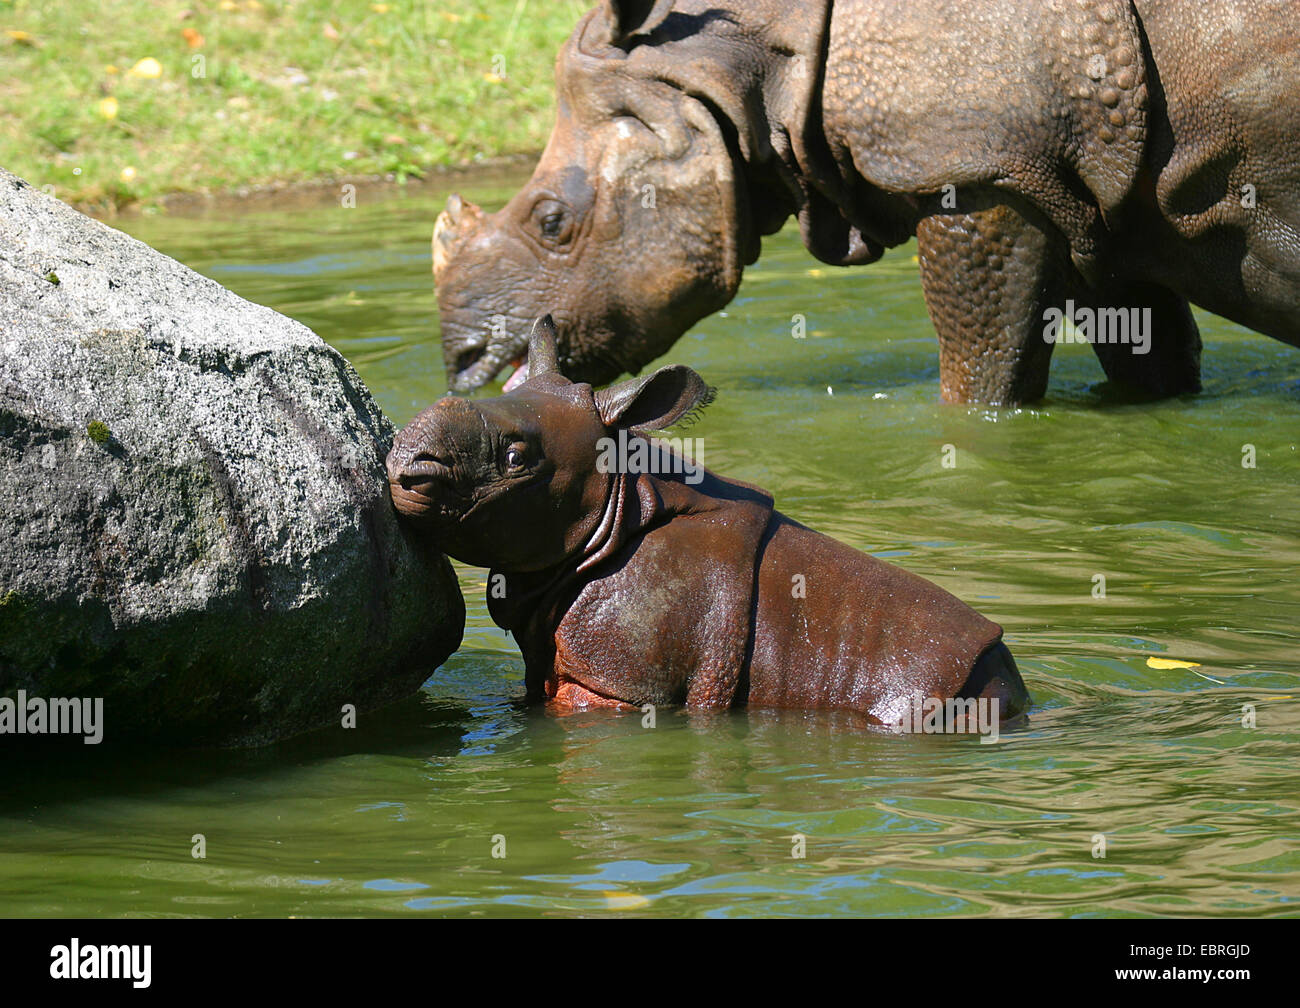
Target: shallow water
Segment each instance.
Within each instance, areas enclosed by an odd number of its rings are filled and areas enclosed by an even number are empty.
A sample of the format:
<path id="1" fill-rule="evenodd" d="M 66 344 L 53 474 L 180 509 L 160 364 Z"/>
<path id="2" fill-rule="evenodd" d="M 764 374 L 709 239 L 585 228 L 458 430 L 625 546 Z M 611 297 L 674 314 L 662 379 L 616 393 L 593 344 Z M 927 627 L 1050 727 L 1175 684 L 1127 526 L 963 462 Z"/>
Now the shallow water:
<path id="1" fill-rule="evenodd" d="M 9 769 L 0 808 L 0 913 L 7 915 L 1070 915 L 1293 915 L 1300 911 L 1300 634 L 1300 500 L 1300 353 L 1203 314 L 1205 394 L 1155 405 L 1126 401 L 1107 388 L 1088 347 L 1057 347 L 1049 398 L 1035 409 L 993 410 L 940 404 L 935 340 L 925 313 L 911 245 L 870 267 L 841 271 L 815 263 L 790 229 L 770 239 L 728 312 L 705 320 L 669 354 L 719 387 L 718 401 L 694 429 L 712 469 L 766 486 L 787 515 L 935 580 L 1002 624 L 1036 703 L 1028 727 L 986 746 L 969 737 L 888 736 L 828 714 L 660 712 L 654 730 L 633 716 L 601 712 L 559 718 L 518 706 L 524 672 L 516 647 L 486 616 L 483 571 L 459 567 L 470 618 L 462 648 L 411 700 L 363 719 L 348 748 L 311 736 L 250 754 L 59 753 Z M 445 392 L 429 273 L 428 232 L 447 191 L 439 184 L 398 193 L 360 190 L 356 209 L 322 206 L 125 221 L 124 229 L 252 299 L 300 319 L 344 353 L 397 424 Z M 498 206 L 518 183 L 466 186 L 469 198 Z M 1150 657 L 1201 663 L 1195 668 L 1152 669 Z M 207 859 L 191 858 L 193 834 L 207 837 Z M 807 338 L 791 338 L 793 314 L 807 316 Z M 806 836 L 806 857 L 793 857 L 793 834 Z M 1254 445 L 1257 467 L 1243 468 L 1243 445 Z"/>

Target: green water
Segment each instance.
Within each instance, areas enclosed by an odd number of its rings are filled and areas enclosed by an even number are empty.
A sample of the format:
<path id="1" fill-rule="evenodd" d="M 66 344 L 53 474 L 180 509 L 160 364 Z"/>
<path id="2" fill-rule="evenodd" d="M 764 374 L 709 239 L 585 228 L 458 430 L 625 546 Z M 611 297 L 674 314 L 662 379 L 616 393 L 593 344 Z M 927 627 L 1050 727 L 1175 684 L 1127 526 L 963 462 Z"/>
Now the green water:
<path id="1" fill-rule="evenodd" d="M 1106 388 L 1088 347 L 1058 347 L 1048 401 L 1031 410 L 952 407 L 938 402 L 937 353 L 909 246 L 859 270 L 818 267 L 789 230 L 771 239 L 728 312 L 704 321 L 671 352 L 719 387 L 719 399 L 696 428 L 712 469 L 766 486 L 786 514 L 939 582 L 1002 624 L 1036 702 L 1029 727 L 988 746 L 969 738 L 875 735 L 831 715 L 751 711 L 718 716 L 662 711 L 653 730 L 637 716 L 602 713 L 558 717 L 519 707 L 524 669 L 514 644 L 486 617 L 482 570 L 460 569 L 470 619 L 460 651 L 410 701 L 364 719 L 347 744 L 311 737 L 258 752 L 160 756 L 108 747 L 9 766 L 0 805 L 0 913 L 8 915 L 749 915 L 1275 915 L 1300 913 L 1300 635 L 1300 500 L 1300 353 L 1203 315 L 1206 393 L 1153 406 L 1125 401 Z M 348 356 L 398 424 L 445 391 L 429 275 L 428 231 L 447 192 L 435 186 L 402 194 L 359 193 L 356 209 L 322 206 L 126 221 L 125 229 L 248 297 L 300 319 Z M 519 182 L 464 187 L 468 197 L 497 206 Z M 1150 669 L 1148 656 L 1201 663 L 1198 668 Z M 791 338 L 793 314 L 807 316 L 807 339 Z M 207 859 L 190 856 L 195 833 L 206 836 Z M 792 835 L 806 836 L 806 857 L 792 857 Z M 1255 446 L 1256 468 L 1243 468 L 1243 445 Z M 1093 598 L 1096 575 L 1105 576 L 1105 599 Z"/>

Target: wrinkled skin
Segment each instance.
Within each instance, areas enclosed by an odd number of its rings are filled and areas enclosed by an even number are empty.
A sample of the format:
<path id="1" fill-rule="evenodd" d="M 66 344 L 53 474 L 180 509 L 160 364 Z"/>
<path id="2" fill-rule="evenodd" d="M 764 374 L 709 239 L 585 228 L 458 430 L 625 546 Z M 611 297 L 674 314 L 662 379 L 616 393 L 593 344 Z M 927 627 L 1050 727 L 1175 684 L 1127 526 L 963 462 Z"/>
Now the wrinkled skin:
<path id="1" fill-rule="evenodd" d="M 1151 308 L 1151 349 L 1097 342 L 1093 347 L 1110 380 L 1155 397 L 1198 390 L 1201 343 L 1188 301 L 1284 342 L 1300 346 L 1300 20 L 1293 0 L 884 0 L 608 3 L 585 16 L 558 57 L 556 128 L 529 184 L 497 214 L 487 215 L 453 197 L 434 230 L 433 255 L 450 387 L 457 392 L 479 387 L 526 353 L 525 305 L 554 304 L 565 374 L 597 384 L 637 370 L 661 354 L 695 322 L 729 302 L 765 236 L 795 215 L 806 247 L 824 263 L 860 265 L 916 235 L 926 303 L 939 337 L 942 393 L 946 400 L 1014 404 L 1044 395 L 1053 344 L 1044 338 L 1047 308 Z"/>
<path id="2" fill-rule="evenodd" d="M 897 725 L 914 698 L 996 698 L 1000 719 L 1015 717 L 1029 708 L 1028 695 L 998 627 L 937 586 L 797 524 L 774 510 L 769 494 L 698 469 L 693 476 L 598 465 L 599 438 L 667 427 L 706 403 L 713 393 L 694 371 L 676 366 L 600 391 L 566 380 L 556 369 L 553 336 L 542 332 L 532 338 L 530 379 L 503 397 L 474 401 L 449 395 L 424 411 L 397 435 L 386 463 L 394 504 L 407 521 L 426 530 L 439 549 L 464 562 L 489 567 L 488 607 L 496 623 L 514 633 L 526 662 L 528 698 L 571 708 L 674 703 L 713 710 L 743 705 L 856 711 L 872 724 Z"/>

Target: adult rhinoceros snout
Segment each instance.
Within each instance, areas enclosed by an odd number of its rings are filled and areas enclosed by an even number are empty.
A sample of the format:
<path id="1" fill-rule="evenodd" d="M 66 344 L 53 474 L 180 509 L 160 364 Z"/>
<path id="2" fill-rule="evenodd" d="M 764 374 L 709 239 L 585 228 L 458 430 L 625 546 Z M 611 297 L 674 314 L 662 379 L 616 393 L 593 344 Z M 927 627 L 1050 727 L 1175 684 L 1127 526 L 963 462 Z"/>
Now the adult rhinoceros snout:
<path id="1" fill-rule="evenodd" d="M 454 310 L 450 310 L 441 317 L 444 363 L 446 367 L 449 391 L 459 394 L 467 394 L 490 382 L 507 366 L 517 363 L 526 356 L 528 343 L 527 331 L 519 320 L 502 315 L 489 316 L 493 321 L 492 330 L 474 329 L 462 323 Z"/>

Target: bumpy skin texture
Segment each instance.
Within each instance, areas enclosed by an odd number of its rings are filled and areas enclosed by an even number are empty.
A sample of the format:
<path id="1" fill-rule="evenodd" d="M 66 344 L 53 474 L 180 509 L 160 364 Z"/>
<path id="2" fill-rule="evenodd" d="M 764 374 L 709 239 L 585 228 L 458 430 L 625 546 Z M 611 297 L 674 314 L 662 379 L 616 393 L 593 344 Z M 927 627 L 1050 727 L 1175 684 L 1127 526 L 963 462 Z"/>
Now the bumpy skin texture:
<path id="1" fill-rule="evenodd" d="M 559 56 L 557 127 L 530 183 L 497 215 L 453 201 L 435 228 L 434 260 L 451 388 L 476 388 L 525 352 L 523 305 L 555 304 L 566 374 L 597 383 L 638 369 L 735 294 L 743 266 L 757 258 L 761 238 L 795 215 L 808 250 L 829 264 L 862 265 L 916 234 L 926 300 L 940 339 L 943 395 L 949 400 L 1017 403 L 1042 396 L 1051 359 L 1042 312 L 1072 299 L 1078 307 L 1151 308 L 1152 350 L 1143 356 L 1127 345 L 1094 345 L 1108 377 L 1156 396 L 1198 390 L 1200 342 L 1188 301 L 1293 345 L 1300 345 L 1300 22 L 1293 0 L 882 0 L 610 3 L 585 17 Z"/>
<path id="2" fill-rule="evenodd" d="M 997 625 L 926 580 L 807 529 L 775 511 L 768 493 L 700 470 L 694 485 L 685 473 L 601 472 L 597 439 L 640 426 L 664 427 L 707 400 L 711 393 L 695 373 L 679 366 L 597 393 L 539 364 L 554 357 L 533 340 L 534 375 L 501 398 L 476 402 L 449 396 L 430 407 L 398 435 L 387 461 L 396 508 L 451 556 L 490 567 L 488 605 L 495 622 L 514 633 L 526 661 L 528 697 L 569 706 L 671 704 L 716 710 L 740 705 L 855 710 L 873 724 L 896 725 L 914 698 L 992 697 L 1004 719 L 1027 710 L 1029 698 Z"/>

